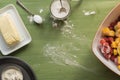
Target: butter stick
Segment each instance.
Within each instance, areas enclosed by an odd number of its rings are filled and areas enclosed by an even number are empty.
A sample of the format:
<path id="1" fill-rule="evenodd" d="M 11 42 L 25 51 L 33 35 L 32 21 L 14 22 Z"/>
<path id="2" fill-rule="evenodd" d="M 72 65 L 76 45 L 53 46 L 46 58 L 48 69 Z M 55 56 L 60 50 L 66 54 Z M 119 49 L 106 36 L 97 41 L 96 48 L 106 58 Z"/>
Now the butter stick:
<path id="1" fill-rule="evenodd" d="M 20 41 L 20 36 L 17 29 L 16 30 L 16 26 L 14 22 L 11 18 L 13 18 L 9 15 L 11 14 L 5 14 L 1 16 L 0 17 L 0 30 L 3 37 L 5 41 L 8 45 L 11 45 L 16 43 Z"/>

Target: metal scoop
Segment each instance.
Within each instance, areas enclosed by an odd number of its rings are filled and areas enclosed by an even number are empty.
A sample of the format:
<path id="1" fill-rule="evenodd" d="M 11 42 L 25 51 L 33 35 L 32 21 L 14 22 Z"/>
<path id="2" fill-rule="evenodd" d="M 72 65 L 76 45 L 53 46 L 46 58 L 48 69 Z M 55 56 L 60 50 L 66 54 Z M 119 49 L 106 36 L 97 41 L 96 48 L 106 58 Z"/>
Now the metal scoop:
<path id="1" fill-rule="evenodd" d="M 38 15 L 36 15 L 29 11 L 20 1 L 21 0 L 17 0 L 17 2 L 16 3 L 21 7 L 29 14 L 33 16 L 33 19 L 35 23 L 40 24 L 43 22 L 42 17 Z"/>
<path id="2" fill-rule="evenodd" d="M 63 7 L 62 0 L 60 0 L 61 7 L 59 12 L 66 12 L 66 9 Z"/>

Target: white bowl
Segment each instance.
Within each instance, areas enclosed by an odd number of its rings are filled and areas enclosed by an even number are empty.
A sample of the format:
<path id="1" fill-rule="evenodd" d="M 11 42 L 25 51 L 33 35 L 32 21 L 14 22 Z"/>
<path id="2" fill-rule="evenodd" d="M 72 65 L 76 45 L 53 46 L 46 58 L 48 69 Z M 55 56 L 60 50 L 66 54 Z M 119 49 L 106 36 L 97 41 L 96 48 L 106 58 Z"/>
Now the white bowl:
<path id="1" fill-rule="evenodd" d="M 108 14 L 99 27 L 98 31 L 97 31 L 92 44 L 92 48 L 93 52 L 98 59 L 106 66 L 111 70 L 117 74 L 120 75 L 120 70 L 118 70 L 117 66 L 110 60 L 106 60 L 101 53 L 99 49 L 99 42 L 102 36 L 101 30 L 102 28 L 110 25 L 112 21 L 113 23 L 118 17 L 119 15 L 120 17 L 120 4 L 119 4 L 114 8 L 113 8 L 109 14 Z"/>

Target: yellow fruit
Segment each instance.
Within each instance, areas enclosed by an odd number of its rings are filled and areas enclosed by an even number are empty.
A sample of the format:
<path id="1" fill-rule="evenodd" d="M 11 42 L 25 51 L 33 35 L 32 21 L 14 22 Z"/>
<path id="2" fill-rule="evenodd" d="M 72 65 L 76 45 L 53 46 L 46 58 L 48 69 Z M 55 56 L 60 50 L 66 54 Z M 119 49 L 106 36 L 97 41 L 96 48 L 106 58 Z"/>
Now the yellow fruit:
<path id="1" fill-rule="evenodd" d="M 112 36 L 112 38 L 115 34 L 115 32 L 111 30 L 111 32 L 110 30 L 108 36 Z"/>
<path id="2" fill-rule="evenodd" d="M 114 55 L 117 55 L 117 49 L 114 49 L 113 52 Z"/>
<path id="3" fill-rule="evenodd" d="M 116 36 L 116 37 L 120 38 L 120 29 L 118 29 L 115 34 Z"/>
<path id="4" fill-rule="evenodd" d="M 120 71 L 120 65 L 117 66 Z"/>
<path id="5" fill-rule="evenodd" d="M 102 33 L 105 34 L 109 32 L 111 30 L 107 27 L 106 27 L 102 29 Z"/>
<path id="6" fill-rule="evenodd" d="M 120 29 L 120 23 L 119 21 L 115 27 L 115 31 L 116 30 Z"/>
<path id="7" fill-rule="evenodd" d="M 118 54 L 120 55 L 120 46 L 118 46 L 117 49 Z"/>
<path id="8" fill-rule="evenodd" d="M 120 38 L 116 38 L 115 41 L 116 44 L 118 45 L 120 42 Z"/>
<path id="9" fill-rule="evenodd" d="M 120 64 L 120 56 L 117 57 L 118 61 L 118 64 Z"/>
<path id="10" fill-rule="evenodd" d="M 102 29 L 102 34 L 106 36 L 114 36 L 115 34 L 115 32 L 114 31 L 109 29 L 110 28 L 106 27 Z"/>
<path id="11" fill-rule="evenodd" d="M 117 44 L 114 40 L 111 45 L 112 48 L 117 48 Z"/>

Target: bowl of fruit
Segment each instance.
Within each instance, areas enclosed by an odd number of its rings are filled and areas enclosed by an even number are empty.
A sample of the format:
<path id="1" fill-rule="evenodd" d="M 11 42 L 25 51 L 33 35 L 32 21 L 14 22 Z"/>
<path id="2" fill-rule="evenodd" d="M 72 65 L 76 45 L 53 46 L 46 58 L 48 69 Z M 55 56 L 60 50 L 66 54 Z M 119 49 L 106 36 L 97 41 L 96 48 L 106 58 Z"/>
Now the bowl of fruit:
<path id="1" fill-rule="evenodd" d="M 120 5 L 119 3 L 116 7 L 115 5 L 115 9 L 114 7 L 109 14 L 108 14 L 99 27 L 95 35 L 92 45 L 92 50 L 96 57 L 106 66 L 111 70 L 117 74 L 120 75 Z"/>

